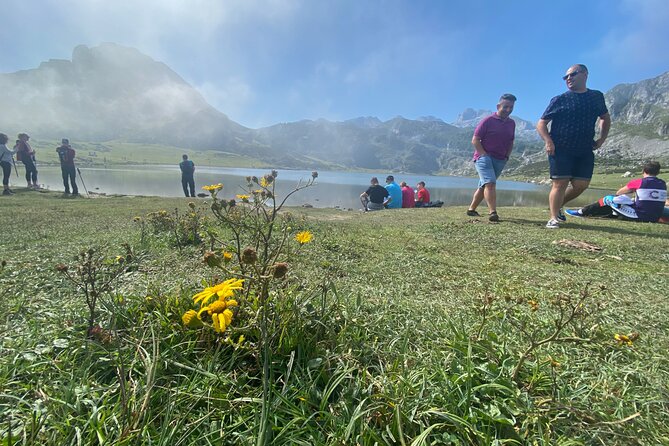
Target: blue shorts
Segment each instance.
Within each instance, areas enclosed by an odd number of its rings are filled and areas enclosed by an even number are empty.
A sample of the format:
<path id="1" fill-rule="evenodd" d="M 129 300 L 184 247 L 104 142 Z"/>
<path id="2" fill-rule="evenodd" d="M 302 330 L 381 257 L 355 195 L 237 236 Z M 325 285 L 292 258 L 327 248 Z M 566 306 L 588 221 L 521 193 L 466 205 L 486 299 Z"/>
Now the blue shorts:
<path id="1" fill-rule="evenodd" d="M 550 179 L 564 179 L 591 180 L 594 168 L 594 151 L 588 151 L 573 153 L 561 151 L 561 152 L 556 151 L 554 155 L 548 157 L 550 169 Z"/>
<path id="2" fill-rule="evenodd" d="M 496 159 L 488 155 L 476 159 L 475 166 L 479 176 L 479 183 L 478 187 L 481 188 L 486 184 L 491 183 L 496 183 L 497 179 L 500 175 L 507 161 L 508 160 L 502 160 Z"/>

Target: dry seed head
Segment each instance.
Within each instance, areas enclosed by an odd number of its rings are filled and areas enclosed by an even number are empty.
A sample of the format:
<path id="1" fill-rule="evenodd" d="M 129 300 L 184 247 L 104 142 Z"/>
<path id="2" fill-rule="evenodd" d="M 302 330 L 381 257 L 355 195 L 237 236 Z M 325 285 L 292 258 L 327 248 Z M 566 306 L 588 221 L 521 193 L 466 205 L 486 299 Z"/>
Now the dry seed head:
<path id="1" fill-rule="evenodd" d="M 242 262 L 246 264 L 254 264 L 257 260 L 257 253 L 254 248 L 250 247 L 248 247 L 243 250 L 241 258 Z"/>
<path id="2" fill-rule="evenodd" d="M 276 278 L 283 278 L 286 274 L 288 271 L 288 264 L 285 262 L 279 262 L 275 264 L 274 264 L 272 268 L 273 268 L 273 277 Z"/>

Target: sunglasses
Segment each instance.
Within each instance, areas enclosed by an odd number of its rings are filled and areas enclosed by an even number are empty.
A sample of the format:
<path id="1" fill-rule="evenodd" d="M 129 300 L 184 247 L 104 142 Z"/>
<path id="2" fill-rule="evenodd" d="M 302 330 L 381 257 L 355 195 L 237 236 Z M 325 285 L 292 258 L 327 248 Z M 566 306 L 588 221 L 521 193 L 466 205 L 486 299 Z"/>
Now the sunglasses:
<path id="1" fill-rule="evenodd" d="M 583 71 L 578 70 L 570 73 L 567 73 L 566 75 L 561 78 L 564 80 L 566 80 L 570 78 L 574 77 L 579 74 L 583 72 Z"/>

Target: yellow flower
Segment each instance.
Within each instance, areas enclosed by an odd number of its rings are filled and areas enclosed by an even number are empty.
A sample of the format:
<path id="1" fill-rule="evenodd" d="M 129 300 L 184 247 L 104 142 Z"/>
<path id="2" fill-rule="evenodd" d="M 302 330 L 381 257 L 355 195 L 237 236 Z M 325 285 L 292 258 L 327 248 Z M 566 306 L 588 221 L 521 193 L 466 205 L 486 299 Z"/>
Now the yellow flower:
<path id="1" fill-rule="evenodd" d="M 262 177 L 260 180 L 260 186 L 265 187 L 267 187 L 269 184 L 268 179 L 267 181 L 266 177 Z"/>
<path id="2" fill-rule="evenodd" d="M 231 261 L 233 257 L 233 254 L 229 252 L 225 251 L 223 253 L 223 259 L 226 263 Z"/>
<path id="3" fill-rule="evenodd" d="M 198 315 L 206 311 L 209 315 L 213 315 L 215 313 L 221 313 L 225 310 L 227 306 L 225 301 L 221 300 L 218 300 L 213 302 L 209 305 L 202 308 L 198 313 Z"/>
<path id="4" fill-rule="evenodd" d="M 295 237 L 295 240 L 301 244 L 305 244 L 311 242 L 313 237 L 312 233 L 308 231 L 302 231 L 298 233 L 297 233 Z"/>
<path id="5" fill-rule="evenodd" d="M 232 321 L 233 313 L 230 309 L 227 309 L 222 312 L 226 325 L 230 325 Z"/>
<path id="6" fill-rule="evenodd" d="M 530 305 L 530 310 L 533 312 L 537 311 L 539 307 L 539 303 L 537 301 L 533 300 L 529 300 L 528 303 L 529 307 Z"/>
<path id="7" fill-rule="evenodd" d="M 618 341 L 619 345 L 621 345 L 625 344 L 629 346 L 633 346 L 633 340 L 631 336 L 629 336 L 622 334 L 615 334 L 614 337 L 615 340 Z"/>
<path id="8" fill-rule="evenodd" d="M 245 336 L 243 334 L 241 335 L 240 335 L 237 342 L 237 346 L 241 346 L 245 340 Z"/>
<path id="9" fill-rule="evenodd" d="M 250 197 L 249 195 L 243 194 L 239 194 L 235 196 L 240 200 L 244 202 L 248 202 Z"/>
<path id="10" fill-rule="evenodd" d="M 209 287 L 193 296 L 194 303 L 199 303 L 202 305 L 206 305 L 210 298 L 217 295 L 220 300 L 225 299 L 234 295 L 234 291 L 241 289 L 244 281 L 244 279 L 230 279 L 212 287 Z"/>
<path id="11" fill-rule="evenodd" d="M 223 188 L 223 184 L 219 183 L 217 184 L 210 185 L 206 186 L 203 186 L 202 189 L 212 192 L 217 191 Z"/>
<path id="12" fill-rule="evenodd" d="M 132 219 L 136 222 L 140 222 L 142 220 L 141 217 L 137 216 L 136 216 Z"/>
<path id="13" fill-rule="evenodd" d="M 224 332 L 227 327 L 231 324 L 233 314 L 231 310 L 226 309 L 221 313 L 216 313 L 212 314 L 213 327 L 216 332 Z"/>
<path id="14" fill-rule="evenodd" d="M 197 312 L 193 310 L 189 310 L 182 315 L 182 320 L 185 326 L 189 328 L 198 328 L 204 326 L 198 316 Z"/>
<path id="15" fill-rule="evenodd" d="M 221 332 L 225 331 L 226 327 L 225 319 L 222 314 L 216 313 L 212 314 L 213 327 L 216 332 Z"/>

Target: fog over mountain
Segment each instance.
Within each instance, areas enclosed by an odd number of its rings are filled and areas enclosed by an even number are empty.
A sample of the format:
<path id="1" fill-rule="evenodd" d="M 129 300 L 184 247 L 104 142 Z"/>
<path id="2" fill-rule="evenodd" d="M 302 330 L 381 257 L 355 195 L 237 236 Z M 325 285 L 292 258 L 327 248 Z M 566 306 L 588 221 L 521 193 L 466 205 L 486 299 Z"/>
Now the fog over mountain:
<path id="1" fill-rule="evenodd" d="M 384 122 L 375 117 L 360 117 L 338 122 L 321 119 L 278 124 L 260 129 L 250 129 L 236 123 L 207 103 L 206 99 L 167 66 L 132 48 L 106 43 L 92 49 L 82 45 L 75 48 L 71 60 L 50 60 L 33 69 L 0 75 L 0 131 L 12 135 L 24 130 L 36 137 L 56 139 L 65 136 L 81 141 L 118 141 L 156 143 L 196 149 L 211 149 L 248 155 L 282 168 L 362 168 L 423 173 L 456 173 L 471 172 L 471 137 L 476 123 L 493 111 L 466 109 L 452 125 L 432 115 L 413 120 L 399 116 Z M 611 143 L 605 146 L 604 155 L 633 158 L 669 152 L 666 145 L 669 126 L 669 72 L 654 79 L 613 88 L 606 96 L 614 121 Z M 541 154 L 542 146 L 532 122 L 513 116 L 517 126 L 516 146 L 510 167 L 530 162 L 532 154 Z"/>

